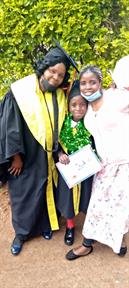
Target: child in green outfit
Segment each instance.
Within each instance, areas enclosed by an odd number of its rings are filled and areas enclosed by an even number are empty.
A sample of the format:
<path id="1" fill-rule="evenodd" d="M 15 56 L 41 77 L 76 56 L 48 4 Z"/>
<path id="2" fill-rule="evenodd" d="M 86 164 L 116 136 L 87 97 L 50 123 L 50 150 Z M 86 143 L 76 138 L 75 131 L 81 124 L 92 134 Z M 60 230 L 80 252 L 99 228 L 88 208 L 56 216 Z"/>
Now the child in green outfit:
<path id="1" fill-rule="evenodd" d="M 69 95 L 68 102 L 68 108 L 69 112 L 65 119 L 60 135 L 60 141 L 62 149 L 59 153 L 59 162 L 65 164 L 69 164 L 69 159 L 68 154 L 72 154 L 72 153 L 89 144 L 92 145 L 93 141 L 92 137 L 88 130 L 84 127 L 83 118 L 87 110 L 87 101 L 82 97 L 80 92 L 78 79 L 74 83 Z M 66 219 L 66 232 L 64 237 L 64 241 L 66 245 L 72 245 L 74 241 L 74 232 L 75 228 L 74 221 L 74 216 L 81 212 L 86 213 L 90 199 L 92 182 L 92 177 L 85 180 L 80 184 L 71 189 L 69 189 L 66 183 L 59 172 L 58 188 L 57 203 L 57 208 L 60 212 Z"/>

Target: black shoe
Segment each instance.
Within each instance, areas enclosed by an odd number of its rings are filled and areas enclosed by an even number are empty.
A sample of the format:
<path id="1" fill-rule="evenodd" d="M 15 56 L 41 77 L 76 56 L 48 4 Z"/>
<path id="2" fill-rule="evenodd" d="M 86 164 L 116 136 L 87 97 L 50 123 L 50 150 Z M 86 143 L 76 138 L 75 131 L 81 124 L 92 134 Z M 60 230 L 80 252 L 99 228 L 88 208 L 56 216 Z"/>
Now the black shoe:
<path id="1" fill-rule="evenodd" d="M 90 246 L 96 242 L 95 240 L 88 238 L 84 238 L 83 245 L 85 245 L 87 246 L 85 247 Z"/>
<path id="2" fill-rule="evenodd" d="M 72 228 L 66 228 L 66 232 L 64 238 L 64 240 L 65 244 L 70 246 L 71 245 L 74 243 L 74 227 Z"/>
<path id="3" fill-rule="evenodd" d="M 21 240 L 17 237 L 19 236 L 16 236 L 13 241 L 11 247 L 11 252 L 13 255 L 17 255 L 21 252 L 23 244 L 23 240 Z"/>
<path id="4" fill-rule="evenodd" d="M 42 234 L 42 235 L 46 240 L 50 240 L 52 237 L 52 233 L 53 235 L 52 230 L 47 230 L 49 231 L 44 231 Z"/>
<path id="5" fill-rule="evenodd" d="M 123 247 L 121 247 L 120 250 L 121 251 L 117 254 L 120 256 L 124 256 L 127 252 L 127 246 Z"/>
<path id="6" fill-rule="evenodd" d="M 92 253 L 93 249 L 93 248 L 92 244 L 91 246 L 87 246 L 85 245 L 86 248 L 88 248 L 88 252 L 87 250 L 86 253 L 82 254 L 78 254 L 78 255 L 74 253 L 73 249 L 68 252 L 65 257 L 66 257 L 67 260 L 73 260 L 77 259 L 81 257 L 87 256 Z"/>

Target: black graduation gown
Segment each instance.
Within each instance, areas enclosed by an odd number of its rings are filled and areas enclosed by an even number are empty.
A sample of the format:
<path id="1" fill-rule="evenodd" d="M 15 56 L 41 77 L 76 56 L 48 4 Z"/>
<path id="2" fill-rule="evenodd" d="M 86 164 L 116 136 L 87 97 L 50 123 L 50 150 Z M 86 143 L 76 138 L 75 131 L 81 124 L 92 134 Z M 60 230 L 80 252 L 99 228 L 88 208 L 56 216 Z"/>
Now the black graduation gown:
<path id="1" fill-rule="evenodd" d="M 75 215 L 73 200 L 73 193 L 72 189 L 69 189 L 67 185 L 61 175 L 62 174 L 59 174 L 58 187 L 59 190 L 58 193 L 56 204 L 58 209 L 63 216 L 68 219 L 72 219 Z M 88 206 L 91 194 L 91 190 L 93 177 L 90 177 L 81 183 L 81 189 L 79 207 L 79 212 L 81 212 L 86 213 L 87 211 Z"/>
<path id="2" fill-rule="evenodd" d="M 31 133 L 23 117 L 13 96 L 11 91 L 9 91 L 1 102 L 0 105 L 0 170 L 2 175 L 3 164 L 7 163 L 7 169 L 8 167 L 12 156 L 17 153 L 21 153 L 24 162 L 24 166 L 22 172 L 19 176 L 12 176 L 6 170 L 6 176 L 8 183 L 11 204 L 12 212 L 12 221 L 13 225 L 16 235 L 20 235 L 21 238 L 25 240 L 31 237 L 41 235 L 43 231 L 49 230 L 50 225 L 47 208 L 46 199 L 46 191 L 48 172 L 48 165 L 47 154 L 44 150 L 42 146 L 37 142 Z"/>

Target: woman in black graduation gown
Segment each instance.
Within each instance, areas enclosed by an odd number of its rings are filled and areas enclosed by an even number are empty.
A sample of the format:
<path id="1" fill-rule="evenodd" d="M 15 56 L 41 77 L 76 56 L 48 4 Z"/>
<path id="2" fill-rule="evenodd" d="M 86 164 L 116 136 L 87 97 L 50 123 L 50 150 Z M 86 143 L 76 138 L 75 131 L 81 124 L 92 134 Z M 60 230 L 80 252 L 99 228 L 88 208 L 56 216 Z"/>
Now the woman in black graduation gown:
<path id="1" fill-rule="evenodd" d="M 68 80 L 69 76 L 68 70 L 71 63 L 71 59 L 59 46 L 50 50 L 42 61 L 38 62 L 36 73 L 28 76 L 13 83 L 10 90 L 3 99 L 0 104 L 0 168 L 2 173 L 2 168 L 6 163 L 8 168 L 7 172 L 7 176 L 10 198 L 12 214 L 12 222 L 15 232 L 15 237 L 11 246 L 11 251 L 14 256 L 19 254 L 25 241 L 32 237 L 40 235 L 47 239 L 52 238 L 52 230 L 58 229 L 58 221 L 55 204 L 55 192 L 57 184 L 57 173 L 54 161 L 54 154 L 58 147 L 58 137 L 65 115 L 65 107 L 66 101 L 64 91 L 60 87 Z M 74 64 L 72 59 L 72 66 Z"/>

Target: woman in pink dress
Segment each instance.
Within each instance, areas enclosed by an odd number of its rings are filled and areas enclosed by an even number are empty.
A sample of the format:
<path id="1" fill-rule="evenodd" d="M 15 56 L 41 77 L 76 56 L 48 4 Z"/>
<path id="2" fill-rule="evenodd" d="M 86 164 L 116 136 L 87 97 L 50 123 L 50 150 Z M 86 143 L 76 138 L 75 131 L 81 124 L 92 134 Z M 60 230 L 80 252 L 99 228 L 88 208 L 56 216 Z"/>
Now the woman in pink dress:
<path id="1" fill-rule="evenodd" d="M 102 75 L 101 71 L 97 66 L 89 65 L 82 69 L 80 76 L 80 88 L 82 96 L 88 101 L 88 109 L 84 119 L 84 122 L 86 127 L 94 137 L 97 152 L 102 162 L 103 166 L 102 170 L 95 175 L 94 178 L 91 197 L 82 233 L 84 237 L 83 243 L 78 247 L 69 251 L 66 255 L 67 260 L 73 260 L 89 254 L 93 251 L 93 239 L 111 247 L 114 252 L 115 253 L 121 256 L 125 255 L 127 251 L 125 236 L 129 229 L 129 92 L 125 89 L 110 89 L 103 91 L 101 87 L 102 83 Z"/>

